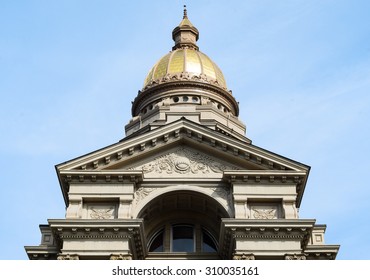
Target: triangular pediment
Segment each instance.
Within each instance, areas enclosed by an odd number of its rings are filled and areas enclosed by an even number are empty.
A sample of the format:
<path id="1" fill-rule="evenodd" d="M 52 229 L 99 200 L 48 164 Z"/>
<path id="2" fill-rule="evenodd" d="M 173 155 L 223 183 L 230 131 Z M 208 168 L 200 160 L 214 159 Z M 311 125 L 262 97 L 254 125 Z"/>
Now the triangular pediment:
<path id="1" fill-rule="evenodd" d="M 56 166 L 58 171 L 84 171 L 120 170 L 134 168 L 135 164 L 144 160 L 149 157 L 153 159 L 165 154 L 174 147 L 185 146 L 192 147 L 189 149 L 197 150 L 204 154 L 215 158 L 224 164 L 228 163 L 241 169 L 252 170 L 281 170 L 308 171 L 309 167 L 305 165 L 268 151 L 258 147 L 212 130 L 187 120 L 183 119 L 137 136 L 124 139 L 120 142 Z"/>
<path id="2" fill-rule="evenodd" d="M 164 126 L 128 137 L 117 143 L 99 150 L 56 166 L 59 179 L 64 197 L 67 203 L 68 197 L 69 181 L 82 181 L 86 178 L 93 181 L 103 177 L 108 181 L 115 180 L 121 182 L 127 180 L 140 181 L 147 178 L 187 178 L 192 180 L 197 179 L 211 178 L 216 179 L 227 178 L 231 179 L 239 177 L 245 179 L 255 175 L 256 180 L 262 176 L 273 178 L 280 176 L 282 181 L 288 175 L 297 177 L 300 181 L 299 194 L 299 200 L 302 196 L 310 167 L 253 145 L 249 142 L 234 138 L 185 119 L 182 119 Z"/>

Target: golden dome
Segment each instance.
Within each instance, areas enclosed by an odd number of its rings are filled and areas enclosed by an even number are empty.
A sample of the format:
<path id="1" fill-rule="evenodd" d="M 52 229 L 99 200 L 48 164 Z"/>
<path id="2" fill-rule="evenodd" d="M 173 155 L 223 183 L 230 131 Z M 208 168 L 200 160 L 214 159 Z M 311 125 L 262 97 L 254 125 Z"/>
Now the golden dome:
<path id="1" fill-rule="evenodd" d="M 206 55 L 198 50 L 187 48 L 179 48 L 172 51 L 168 54 L 162 57 L 152 68 L 146 78 L 144 84 L 144 89 L 150 86 L 150 85 L 172 80 L 175 78 L 183 80 L 197 80 L 213 84 L 225 89 L 227 88 L 224 76 L 219 67 Z"/>

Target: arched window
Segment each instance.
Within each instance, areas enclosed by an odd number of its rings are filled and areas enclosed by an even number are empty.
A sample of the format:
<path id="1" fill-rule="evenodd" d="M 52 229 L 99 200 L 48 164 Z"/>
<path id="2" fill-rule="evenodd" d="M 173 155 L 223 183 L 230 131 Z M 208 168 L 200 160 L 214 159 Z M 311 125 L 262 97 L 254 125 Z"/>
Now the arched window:
<path id="1" fill-rule="evenodd" d="M 217 253 L 217 244 L 215 239 L 209 231 L 202 227 L 198 225 L 184 224 L 172 224 L 174 225 L 167 224 L 162 228 L 154 233 L 149 240 L 149 244 L 148 248 L 149 252 L 184 252 L 189 253 L 194 252 L 198 252 Z M 165 244 L 169 244 L 166 249 Z"/>
<path id="2" fill-rule="evenodd" d="M 162 229 L 156 233 L 151 239 L 149 243 L 149 252 L 163 252 L 164 250 L 164 229 Z"/>

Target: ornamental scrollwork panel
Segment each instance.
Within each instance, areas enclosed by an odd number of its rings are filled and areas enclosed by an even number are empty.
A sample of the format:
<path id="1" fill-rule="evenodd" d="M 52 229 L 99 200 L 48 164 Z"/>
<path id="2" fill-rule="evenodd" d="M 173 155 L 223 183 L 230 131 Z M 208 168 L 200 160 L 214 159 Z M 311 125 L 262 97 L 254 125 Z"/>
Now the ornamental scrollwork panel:
<path id="1" fill-rule="evenodd" d="M 215 160 L 211 157 L 202 153 L 181 147 L 173 152 L 157 157 L 151 162 L 138 167 L 132 169 L 142 169 L 145 174 L 151 173 L 164 174 L 182 174 L 186 175 L 191 174 L 197 174 L 199 175 L 213 173 L 221 173 L 225 170 L 237 170 L 238 168 L 234 166 L 220 162 Z"/>

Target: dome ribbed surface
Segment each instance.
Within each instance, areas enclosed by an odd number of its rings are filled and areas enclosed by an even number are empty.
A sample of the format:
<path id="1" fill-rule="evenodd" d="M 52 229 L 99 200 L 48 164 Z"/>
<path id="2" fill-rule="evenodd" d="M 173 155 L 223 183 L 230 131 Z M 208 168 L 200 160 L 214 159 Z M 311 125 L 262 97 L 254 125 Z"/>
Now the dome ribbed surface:
<path id="1" fill-rule="evenodd" d="M 214 83 L 218 84 L 221 88 L 225 89 L 227 88 L 224 76 L 220 69 L 208 56 L 201 52 L 193 49 L 176 49 L 161 58 L 152 68 L 146 78 L 144 84 L 144 89 L 153 82 L 156 82 L 162 79 L 166 76 L 188 74 L 190 78 L 194 76 L 206 76 L 206 79 Z"/>

